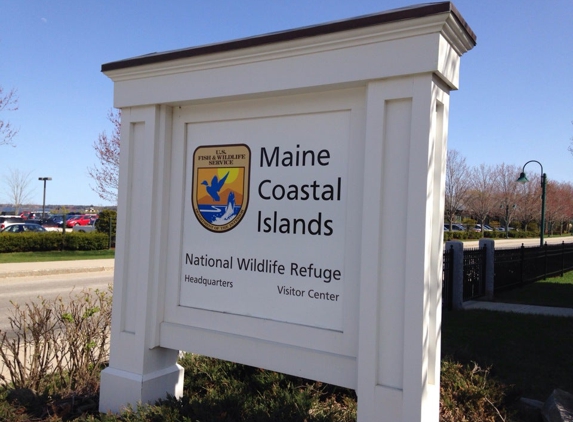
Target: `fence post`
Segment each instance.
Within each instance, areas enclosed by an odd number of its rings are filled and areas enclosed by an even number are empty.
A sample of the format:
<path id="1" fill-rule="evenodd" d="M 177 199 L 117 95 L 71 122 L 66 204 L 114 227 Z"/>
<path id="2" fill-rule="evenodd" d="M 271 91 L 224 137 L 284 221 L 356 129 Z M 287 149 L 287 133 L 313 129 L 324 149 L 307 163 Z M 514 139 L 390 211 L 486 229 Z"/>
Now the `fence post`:
<path id="1" fill-rule="evenodd" d="M 452 310 L 459 310 L 463 309 L 463 242 L 455 240 L 445 242 L 447 250 L 452 250 L 452 261 L 450 264 L 452 267 L 452 276 L 453 280 L 452 285 Z"/>
<path id="2" fill-rule="evenodd" d="M 543 279 L 544 281 L 547 277 L 548 269 L 548 245 L 546 241 L 543 246 L 544 248 L 544 274 Z"/>
<path id="3" fill-rule="evenodd" d="M 483 238 L 479 240 L 479 249 L 485 248 L 485 253 L 483 258 L 485 259 L 484 267 L 484 272 L 483 277 L 485 278 L 484 282 L 486 299 L 492 301 L 494 296 L 494 265 L 495 243 L 493 239 L 487 239 Z"/>
<path id="4" fill-rule="evenodd" d="M 521 246 L 520 261 L 520 270 L 521 274 L 520 275 L 521 280 L 521 285 L 523 285 L 525 281 L 524 278 L 524 260 L 525 248 L 523 242 Z"/>
<path id="5" fill-rule="evenodd" d="M 562 277 L 564 276 L 565 262 L 565 243 L 566 242 L 562 241 L 561 256 L 561 272 L 560 276 Z"/>

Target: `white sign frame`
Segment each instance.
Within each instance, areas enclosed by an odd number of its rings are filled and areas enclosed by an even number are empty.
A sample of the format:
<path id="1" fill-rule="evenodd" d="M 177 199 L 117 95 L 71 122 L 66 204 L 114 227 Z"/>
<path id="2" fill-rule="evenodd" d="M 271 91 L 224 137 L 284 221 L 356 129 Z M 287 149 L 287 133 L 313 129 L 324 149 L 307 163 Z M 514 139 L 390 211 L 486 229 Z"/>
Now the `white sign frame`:
<path id="1" fill-rule="evenodd" d="M 180 349 L 354 388 L 359 396 L 358 421 L 438 421 L 441 305 L 441 266 L 444 180 L 450 90 L 458 88 L 460 56 L 475 45 L 475 35 L 449 1 L 227 43 L 146 56 L 103 65 L 102 70 L 114 80 L 115 106 L 122 109 L 120 184 L 110 366 L 101 375 L 100 410 L 118 411 L 128 403 L 149 402 L 167 395 L 182 395 L 183 369 L 175 363 Z M 201 235 L 201 230 L 184 231 L 189 222 L 189 149 L 202 143 L 188 140 L 188 125 L 246 120 L 343 112 L 349 116 L 345 197 L 343 262 L 342 307 L 333 314 L 342 321 L 337 325 L 302 323 L 288 313 L 268 317 L 263 311 L 254 316 L 199 308 L 193 300 L 181 299 L 182 262 L 187 246 L 183 236 Z M 360 218 L 350 218 L 349 208 L 355 203 L 361 204 Z M 232 230 L 250 227 L 247 219 Z"/>
<path id="2" fill-rule="evenodd" d="M 358 318 L 358 283 L 344 282 L 343 325 L 342 330 L 322 329 L 306 325 L 288 323 L 179 306 L 179 288 L 181 277 L 181 253 L 183 240 L 180 228 L 174 225 L 169 232 L 169 238 L 175 240 L 168 245 L 168 253 L 173 259 L 168 266 L 165 320 L 161 327 L 161 343 L 177 349 L 195 351 L 202 354 L 215 355 L 211 350 L 216 350 L 216 357 L 264 367 L 272 367 L 283 372 L 301 375 L 356 389 L 356 369 Z M 352 147 L 349 158 L 357 166 L 349 166 L 348 183 L 358 183 L 362 177 L 363 156 L 361 152 L 364 90 L 362 88 L 315 94 L 305 94 L 268 99 L 209 106 L 190 106 L 181 110 L 181 117 L 174 116 L 174 139 L 184 139 L 185 125 L 193 122 L 220 121 L 242 118 L 279 116 L 288 114 L 321 113 L 344 110 L 354 115 L 351 121 Z M 181 171 L 185 157 L 184 144 L 180 144 L 172 153 L 172 178 L 179 181 L 172 185 L 169 221 L 181 221 L 187 204 L 183 203 L 185 186 Z M 350 222 L 344 226 L 347 239 L 345 250 L 345 278 L 358 280 L 360 238 L 358 230 L 353 236 L 350 232 L 357 225 Z M 244 349 L 224 347 L 229 338 L 238 335 L 243 337 Z M 361 192 L 356 190 L 345 203 L 362 203 Z M 183 335 L 180 328 L 186 325 L 184 321 L 194 321 L 190 334 Z M 277 355 L 276 349 L 280 343 L 290 347 Z M 293 369 L 291 362 L 298 362 Z M 270 362 L 263 365 L 261 361 Z"/>

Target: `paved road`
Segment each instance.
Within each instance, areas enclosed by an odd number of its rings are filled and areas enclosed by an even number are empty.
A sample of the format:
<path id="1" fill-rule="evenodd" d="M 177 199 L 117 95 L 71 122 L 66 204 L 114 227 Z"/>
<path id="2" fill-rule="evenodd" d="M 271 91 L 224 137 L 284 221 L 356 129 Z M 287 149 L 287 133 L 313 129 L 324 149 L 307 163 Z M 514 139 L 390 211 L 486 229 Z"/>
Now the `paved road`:
<path id="1" fill-rule="evenodd" d="M 515 248 L 520 247 L 523 243 L 525 247 L 532 246 L 539 246 L 540 238 L 530 238 L 526 239 L 495 239 L 495 249 L 504 249 Z M 555 237 L 545 238 L 544 242 L 548 244 L 561 244 L 562 242 L 569 243 L 573 243 L 573 236 L 566 236 L 562 237 Z M 476 240 L 477 241 L 464 241 L 464 248 L 477 248 L 480 242 Z"/>
<path id="2" fill-rule="evenodd" d="M 109 270 L 104 271 L 77 273 L 13 277 L 0 278 L 0 330 L 8 332 L 11 329 L 8 321 L 8 316 L 13 308 L 11 301 L 22 305 L 33 302 L 39 302 L 40 296 L 46 299 L 54 299 L 60 295 L 65 301 L 72 292 L 80 292 L 84 289 L 98 290 L 106 290 L 109 285 L 113 283 L 113 271 Z"/>

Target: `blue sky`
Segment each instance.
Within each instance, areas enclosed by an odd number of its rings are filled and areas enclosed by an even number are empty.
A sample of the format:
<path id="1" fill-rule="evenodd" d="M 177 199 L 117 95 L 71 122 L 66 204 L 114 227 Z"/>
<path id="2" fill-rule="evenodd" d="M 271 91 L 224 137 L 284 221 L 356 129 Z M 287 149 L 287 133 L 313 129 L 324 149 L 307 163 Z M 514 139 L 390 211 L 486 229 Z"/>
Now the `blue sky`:
<path id="1" fill-rule="evenodd" d="M 102 131 L 112 131 L 107 115 L 113 104 L 113 84 L 100 70 L 102 64 L 144 54 L 207 44 L 358 16 L 424 2 L 400 0 L 220 0 L 216 1 L 182 0 L 107 0 L 91 1 L 63 0 L 0 0 L 0 86 L 18 89 L 19 111 L 2 114 L 21 130 L 15 139 L 16 147 L 0 146 L 0 177 L 10 169 L 28 172 L 33 180 L 31 202 L 42 203 L 43 184 L 36 178 L 48 176 L 54 179 L 47 184 L 46 204 L 106 205 L 89 186 L 94 185 L 86 169 L 96 163 L 92 145 Z M 573 0 L 456 0 L 454 4 L 477 35 L 477 46 L 462 57 L 459 91 L 452 92 L 449 128 L 449 148 L 460 151 L 470 165 L 506 163 L 521 166 L 531 159 L 540 160 L 550 180 L 573 182 L 573 157 L 568 150 L 573 134 Z M 0 203 L 7 201 L 4 182 L 0 180 Z M 527 166 L 527 172 L 540 172 L 539 166 Z"/>

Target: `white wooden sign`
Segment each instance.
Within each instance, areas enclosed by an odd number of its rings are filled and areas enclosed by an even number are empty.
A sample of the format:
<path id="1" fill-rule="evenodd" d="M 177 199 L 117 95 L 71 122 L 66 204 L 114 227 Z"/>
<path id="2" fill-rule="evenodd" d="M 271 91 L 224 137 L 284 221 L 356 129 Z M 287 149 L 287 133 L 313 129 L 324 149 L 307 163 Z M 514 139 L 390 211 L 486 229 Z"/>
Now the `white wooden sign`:
<path id="1" fill-rule="evenodd" d="M 110 366 L 102 372 L 100 409 L 117 411 L 126 405 L 182 394 L 183 369 L 175 363 L 179 349 L 287 373 L 356 389 L 359 398 L 358 421 L 438 421 L 443 203 L 449 91 L 457 88 L 460 56 L 475 45 L 475 36 L 450 2 L 441 2 L 220 44 L 154 54 L 102 65 L 102 69 L 115 83 L 115 106 L 122 109 L 120 186 Z"/>

